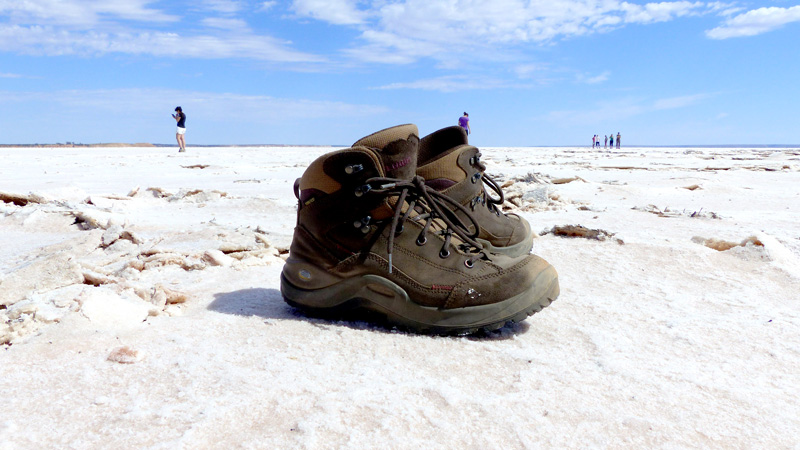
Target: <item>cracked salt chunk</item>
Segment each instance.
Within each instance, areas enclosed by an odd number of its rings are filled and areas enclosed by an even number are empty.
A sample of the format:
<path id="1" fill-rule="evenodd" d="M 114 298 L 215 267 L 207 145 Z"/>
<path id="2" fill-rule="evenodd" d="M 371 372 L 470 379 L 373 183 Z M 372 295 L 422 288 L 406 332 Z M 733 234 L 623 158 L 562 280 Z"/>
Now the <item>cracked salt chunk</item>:
<path id="1" fill-rule="evenodd" d="M 82 314 L 96 325 L 110 328 L 135 326 L 143 322 L 148 316 L 151 305 L 144 301 L 129 290 L 117 294 L 113 289 L 103 286 L 96 288 L 90 288 L 84 291 L 78 298 Z"/>
<path id="2" fill-rule="evenodd" d="M 233 258 L 225 254 L 221 251 L 216 249 L 211 249 L 204 252 L 203 256 L 203 260 L 213 266 L 217 266 L 228 267 L 233 264 L 234 260 Z"/>

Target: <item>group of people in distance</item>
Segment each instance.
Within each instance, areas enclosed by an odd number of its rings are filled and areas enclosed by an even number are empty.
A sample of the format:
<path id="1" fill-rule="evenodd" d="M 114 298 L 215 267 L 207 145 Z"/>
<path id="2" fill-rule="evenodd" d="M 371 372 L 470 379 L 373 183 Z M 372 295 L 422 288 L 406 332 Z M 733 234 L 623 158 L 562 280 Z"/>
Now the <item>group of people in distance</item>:
<path id="1" fill-rule="evenodd" d="M 185 126 L 186 116 L 181 107 L 179 106 L 175 108 L 175 113 L 171 116 L 176 120 L 177 124 L 176 139 L 179 146 L 179 152 L 186 152 L 185 135 L 186 130 Z M 471 129 L 469 123 L 469 116 L 467 112 L 464 112 L 462 116 L 458 118 L 458 125 L 464 129 L 468 135 L 471 134 Z M 613 134 L 604 137 L 604 148 L 614 148 L 615 138 Z M 599 147 L 600 143 L 599 135 L 594 135 L 592 138 L 592 148 Z M 621 143 L 621 134 L 618 132 L 616 136 L 616 148 L 620 149 Z"/>
<path id="2" fill-rule="evenodd" d="M 603 149 L 614 148 L 615 142 L 617 149 L 621 148 L 621 133 L 617 132 L 616 137 L 613 134 L 604 136 Z M 467 112 L 464 112 L 462 116 L 458 118 L 458 125 L 464 129 L 468 135 L 471 134 L 471 129 L 469 123 L 469 116 Z M 598 134 L 592 136 L 592 148 L 599 148 L 601 142 Z"/>
<path id="3" fill-rule="evenodd" d="M 614 148 L 615 140 L 613 133 L 610 135 L 605 136 L 603 148 Z M 600 147 L 600 142 L 599 135 L 594 135 L 592 139 L 592 148 Z M 618 150 L 621 146 L 621 134 L 618 132 L 616 136 L 616 147 Z"/>

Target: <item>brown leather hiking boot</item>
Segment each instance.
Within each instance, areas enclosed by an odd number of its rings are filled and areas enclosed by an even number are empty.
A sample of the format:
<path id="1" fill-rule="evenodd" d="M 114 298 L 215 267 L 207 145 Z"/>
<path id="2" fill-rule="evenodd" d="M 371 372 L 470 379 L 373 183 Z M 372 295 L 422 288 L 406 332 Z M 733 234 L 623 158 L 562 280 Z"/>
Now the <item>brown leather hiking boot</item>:
<path id="1" fill-rule="evenodd" d="M 502 189 L 489 177 L 484 173 L 486 168 L 480 161 L 481 154 L 477 148 L 467 144 L 467 133 L 459 125 L 439 130 L 421 139 L 418 160 L 417 175 L 424 177 L 428 185 L 448 196 L 468 209 L 480 226 L 480 231 L 477 239 L 487 251 L 501 253 L 511 256 L 521 256 L 530 252 L 534 236 L 528 223 L 525 219 L 515 214 L 505 214 L 499 209 L 504 200 Z M 493 198 L 485 189 L 484 182 L 500 197 Z"/>
<path id="2" fill-rule="evenodd" d="M 500 328 L 506 323 L 520 321 L 551 303 L 559 294 L 556 270 L 542 259 L 531 255 L 513 258 L 505 255 L 484 253 L 475 238 L 480 228 L 466 209 L 425 184 L 423 179 L 415 175 L 419 140 L 416 125 L 402 125 L 387 129 L 361 139 L 350 148 L 326 154 L 314 161 L 295 184 L 295 193 L 299 200 L 297 221 L 289 256 L 281 274 L 281 291 L 288 304 L 316 313 L 338 313 L 352 309 L 372 311 L 386 317 L 390 323 L 419 332 L 442 334 L 461 334 Z M 465 219 L 459 218 L 452 210 L 459 210 Z"/>

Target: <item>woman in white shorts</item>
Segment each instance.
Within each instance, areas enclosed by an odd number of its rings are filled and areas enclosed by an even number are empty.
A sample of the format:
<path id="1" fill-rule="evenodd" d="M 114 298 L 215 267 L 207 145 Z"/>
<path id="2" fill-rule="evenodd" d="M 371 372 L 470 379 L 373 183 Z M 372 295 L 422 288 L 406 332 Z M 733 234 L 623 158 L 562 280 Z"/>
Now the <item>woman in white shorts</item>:
<path id="1" fill-rule="evenodd" d="M 186 115 L 182 112 L 182 108 L 179 106 L 175 108 L 176 114 L 172 114 L 172 117 L 176 120 L 177 124 L 176 139 L 179 145 L 179 152 L 185 152 L 186 148 L 185 139 L 185 134 L 186 130 L 185 125 Z"/>

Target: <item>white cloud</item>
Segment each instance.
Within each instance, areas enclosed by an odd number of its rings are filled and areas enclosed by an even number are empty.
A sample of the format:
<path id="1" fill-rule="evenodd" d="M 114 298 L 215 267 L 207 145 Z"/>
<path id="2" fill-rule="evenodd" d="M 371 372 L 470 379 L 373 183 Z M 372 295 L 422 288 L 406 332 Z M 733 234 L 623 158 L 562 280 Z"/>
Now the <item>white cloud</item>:
<path id="1" fill-rule="evenodd" d="M 605 71 L 598 75 L 593 76 L 589 76 L 584 74 L 579 74 L 577 77 L 578 82 L 588 84 L 598 84 L 606 81 L 609 79 L 611 72 L 609 71 Z"/>
<path id="2" fill-rule="evenodd" d="M 245 21 L 240 19 L 219 18 L 213 17 L 215 18 L 206 18 L 202 20 L 202 24 L 208 27 L 228 30 L 239 31 L 245 31 L 249 30 L 249 26 Z"/>
<path id="3" fill-rule="evenodd" d="M 709 8 L 709 11 L 719 14 L 720 16 L 727 17 L 731 16 L 745 9 L 734 4 L 719 2 L 714 2 L 712 3 L 707 3 L 707 7 Z"/>
<path id="4" fill-rule="evenodd" d="M 254 33 L 245 21 L 232 15 L 243 10 L 246 6 L 242 0 L 203 0 L 194 7 L 200 10 L 213 11 L 223 17 L 202 17 L 197 21 L 208 29 L 204 32 L 197 32 L 195 27 L 181 27 L 167 30 L 158 26 L 180 20 L 180 18 L 150 7 L 152 0 L 0 0 L 0 51 L 36 55 L 67 55 L 100 56 L 111 54 L 151 55 L 158 57 L 201 58 L 206 59 L 241 58 L 283 63 L 318 63 L 327 62 L 326 58 L 292 49 L 291 43 L 266 35 Z M 140 26 L 141 21 L 147 28 Z"/>
<path id="5" fill-rule="evenodd" d="M 175 33 L 161 32 L 105 33 L 90 31 L 73 31 L 45 26 L 0 26 L 0 51 L 10 51 L 31 54 L 54 55 L 68 55 L 73 54 L 95 56 L 113 53 L 140 54 L 185 58 L 203 58 L 207 59 L 230 58 L 244 58 L 277 62 L 303 63 L 324 61 L 321 57 L 291 50 L 282 41 L 266 36 L 252 34 L 183 36 Z"/>
<path id="6" fill-rule="evenodd" d="M 338 25 L 350 25 L 363 23 L 365 19 L 365 12 L 358 9 L 356 0 L 293 0 L 293 9 L 300 17 L 308 17 Z"/>
<path id="7" fill-rule="evenodd" d="M 490 78 L 486 78 L 462 75 L 453 75 L 409 82 L 401 82 L 373 88 L 372 89 L 386 90 L 405 89 L 413 89 L 444 92 L 446 93 L 473 90 L 489 90 L 507 88 L 518 88 L 526 86 L 501 80 Z"/>
<path id="8" fill-rule="evenodd" d="M 521 79 L 527 79 L 532 78 L 535 74 L 540 72 L 544 69 L 543 65 L 539 64 L 521 64 L 516 66 L 513 70 L 517 77 Z"/>
<path id="9" fill-rule="evenodd" d="M 676 2 L 671 2 L 649 3 L 642 5 L 631 4 L 626 2 L 621 3 L 620 7 L 624 14 L 625 21 L 629 23 L 640 23 L 644 24 L 669 21 L 675 18 L 700 13 L 708 9 L 707 5 L 701 2 L 695 2 L 680 1 Z"/>
<path id="10" fill-rule="evenodd" d="M 202 0 L 199 6 L 203 9 L 225 14 L 234 14 L 243 10 L 244 6 L 243 2 L 238 0 Z"/>
<path id="11" fill-rule="evenodd" d="M 369 41 L 367 45 L 346 50 L 345 53 L 360 61 L 403 64 L 410 63 L 422 57 L 433 57 L 447 51 L 441 46 L 407 36 L 397 35 L 393 33 L 373 30 L 366 30 L 362 35 L 363 40 Z"/>
<path id="12" fill-rule="evenodd" d="M 341 25 L 355 25 L 361 32 L 361 44 L 347 50 L 346 54 L 362 61 L 404 64 L 424 58 L 453 61 L 521 47 L 531 43 L 544 44 L 556 40 L 610 31 L 628 24 L 646 24 L 668 21 L 683 17 L 722 13 L 730 8 L 730 4 L 681 1 L 652 2 L 641 5 L 615 0 L 506 0 L 480 1 L 458 0 L 447 1 L 413 0 L 386 1 L 380 0 L 357 2 L 353 0 L 294 0 L 294 8 L 299 15 Z"/>
<path id="13" fill-rule="evenodd" d="M 664 110 L 681 108 L 693 105 L 704 99 L 705 99 L 711 96 L 708 94 L 694 94 L 696 95 L 691 95 L 668 98 L 656 100 L 650 109 L 655 110 Z"/>
<path id="14" fill-rule="evenodd" d="M 596 125 L 605 122 L 610 118 L 620 120 L 641 114 L 646 111 L 640 104 L 623 101 L 618 101 L 610 103 L 604 103 L 596 107 L 577 110 L 570 110 L 552 111 L 546 114 L 542 119 L 558 124 L 567 123 L 571 123 L 583 125 Z"/>
<path id="15" fill-rule="evenodd" d="M 259 12 L 264 12 L 268 11 L 277 5 L 277 1 L 263 1 L 256 10 Z"/>
<path id="16" fill-rule="evenodd" d="M 266 96 L 159 89 L 115 89 L 113 90 L 70 90 L 51 92 L 22 92 L 0 91 L 0 104 L 21 103 L 27 104 L 40 102 L 55 105 L 59 109 L 73 113 L 104 111 L 111 113 L 164 116 L 178 104 L 194 119 L 221 121 L 239 120 L 241 116 L 246 116 L 248 121 L 254 123 L 271 123 L 277 121 L 295 121 L 299 119 L 337 118 L 346 117 L 367 117 L 388 112 L 385 107 L 340 102 L 285 98 L 278 98 Z"/>
<path id="17" fill-rule="evenodd" d="M 0 0 L 0 16 L 5 15 L 15 24 L 53 24 L 79 26 L 91 26 L 109 18 L 147 22 L 173 22 L 178 20 L 177 16 L 170 15 L 156 9 L 146 7 L 152 0 L 117 0 L 113 1 L 95 0 Z"/>
<path id="18" fill-rule="evenodd" d="M 684 108 L 698 103 L 705 99 L 710 98 L 713 94 L 702 93 L 690 95 L 659 99 L 648 101 L 641 99 L 622 99 L 609 102 L 604 102 L 596 107 L 578 110 L 551 111 L 544 119 L 559 123 L 566 121 L 581 124 L 594 125 L 608 120 L 608 118 L 623 119 L 652 112 Z"/>
<path id="19" fill-rule="evenodd" d="M 710 38 L 715 39 L 725 39 L 737 37 L 753 36 L 772 31 L 792 22 L 796 22 L 800 21 L 800 6 L 794 6 L 789 8 L 773 7 L 766 7 L 753 10 L 735 16 L 725 21 L 722 26 L 706 31 L 706 35 Z"/>
<path id="20" fill-rule="evenodd" d="M 22 78 L 22 75 L 11 73 L 0 73 L 0 78 Z"/>
<path id="21" fill-rule="evenodd" d="M 712 14 L 728 17 L 723 26 L 707 32 L 708 36 L 716 39 L 761 33 L 800 19 L 800 6 L 789 8 L 763 8 L 734 16 L 738 8 L 725 2 L 669 1 L 636 4 L 618 0 L 422 0 L 293 0 L 289 7 L 295 16 L 350 27 L 360 33 L 358 40 L 341 52 L 352 61 L 394 64 L 408 64 L 424 59 L 434 60 L 436 67 L 459 68 L 471 62 L 494 62 L 511 66 L 519 61 L 519 54 L 532 44 L 545 45 L 554 41 L 610 31 L 632 24 L 646 24 L 668 21 L 683 17 Z M 251 31 L 243 11 L 268 11 L 280 4 L 274 0 L 250 2 L 242 0 L 200 0 L 191 7 L 197 12 L 213 11 L 214 16 L 194 19 L 208 29 L 200 34 L 192 25 L 166 30 L 157 26 L 180 21 L 180 17 L 153 6 L 154 0 L 0 0 L 0 51 L 45 55 L 75 54 L 97 56 L 112 53 L 123 53 L 192 58 L 245 58 L 277 62 L 331 62 L 324 58 L 292 49 L 291 43 Z M 517 78 L 530 78 L 531 70 L 518 65 Z M 584 77 L 581 82 L 603 82 L 608 75 L 601 74 L 595 77 Z"/>

